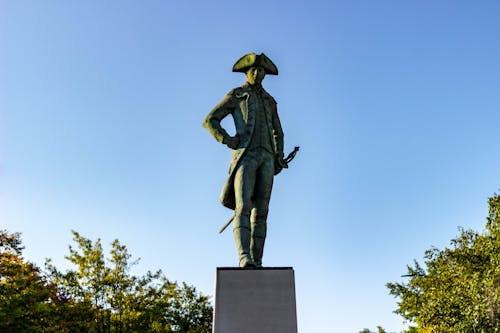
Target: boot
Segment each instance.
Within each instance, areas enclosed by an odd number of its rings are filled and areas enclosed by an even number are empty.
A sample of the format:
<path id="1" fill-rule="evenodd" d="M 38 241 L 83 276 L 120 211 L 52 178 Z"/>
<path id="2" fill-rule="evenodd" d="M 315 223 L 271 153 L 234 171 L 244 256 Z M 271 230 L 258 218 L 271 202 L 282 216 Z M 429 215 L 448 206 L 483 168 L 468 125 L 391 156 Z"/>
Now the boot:
<path id="1" fill-rule="evenodd" d="M 256 222 L 252 224 L 252 237 L 250 247 L 251 252 L 251 256 L 256 267 L 262 267 L 262 260 L 265 241 L 266 235 L 267 226 L 266 222 Z"/>
<path id="2" fill-rule="evenodd" d="M 249 228 L 241 226 L 233 229 L 233 232 L 235 241 L 239 255 L 239 265 L 241 268 L 252 267 L 256 267 L 251 257 L 250 252 L 251 232 Z"/>

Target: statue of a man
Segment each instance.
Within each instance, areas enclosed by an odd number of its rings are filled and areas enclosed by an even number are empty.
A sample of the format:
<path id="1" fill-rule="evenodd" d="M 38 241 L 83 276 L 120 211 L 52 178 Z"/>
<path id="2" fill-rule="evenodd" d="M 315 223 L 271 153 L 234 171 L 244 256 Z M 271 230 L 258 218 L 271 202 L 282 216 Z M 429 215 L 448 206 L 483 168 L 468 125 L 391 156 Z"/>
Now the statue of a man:
<path id="1" fill-rule="evenodd" d="M 263 89 L 261 83 L 266 74 L 277 75 L 278 71 L 273 62 L 264 54 L 249 53 L 238 60 L 233 67 L 233 72 L 241 72 L 246 73 L 247 80 L 243 86 L 231 90 L 219 104 L 209 113 L 204 121 L 203 125 L 217 140 L 232 149 L 232 159 L 229 172 L 229 176 L 224 185 L 221 196 L 221 201 L 223 205 L 235 211 L 233 231 L 236 244 L 239 254 L 239 267 L 262 267 L 262 259 L 267 227 L 266 222 L 274 175 L 280 172 L 286 165 L 283 152 L 284 141 L 283 134 L 274 98 Z M 236 132 L 235 136 L 230 136 L 225 129 L 221 127 L 221 121 L 230 114 L 233 116 Z"/>

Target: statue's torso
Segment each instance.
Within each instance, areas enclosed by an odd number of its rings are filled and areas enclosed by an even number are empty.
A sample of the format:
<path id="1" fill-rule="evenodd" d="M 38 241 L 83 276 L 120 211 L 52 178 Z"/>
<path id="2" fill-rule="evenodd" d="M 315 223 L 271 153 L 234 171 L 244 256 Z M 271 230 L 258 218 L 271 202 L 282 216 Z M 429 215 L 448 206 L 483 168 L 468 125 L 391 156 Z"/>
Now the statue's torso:
<path id="1" fill-rule="evenodd" d="M 243 87 L 235 89 L 233 96 L 238 99 L 237 107 L 233 112 L 233 116 L 237 133 L 240 137 L 241 143 L 240 147 L 250 149 L 262 148 L 274 154 L 274 148 L 272 128 L 272 113 L 275 112 L 276 103 L 272 97 L 265 90 L 252 88 L 251 86 L 245 85 Z"/>

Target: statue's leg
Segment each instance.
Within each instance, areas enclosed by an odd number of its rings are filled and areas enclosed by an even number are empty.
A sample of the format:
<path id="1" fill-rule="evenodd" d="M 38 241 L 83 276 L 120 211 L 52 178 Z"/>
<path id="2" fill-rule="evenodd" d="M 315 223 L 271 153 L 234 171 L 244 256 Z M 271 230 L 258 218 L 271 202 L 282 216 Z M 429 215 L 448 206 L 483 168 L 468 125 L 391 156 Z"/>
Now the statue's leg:
<path id="1" fill-rule="evenodd" d="M 235 199 L 236 203 L 233 230 L 234 237 L 239 256 L 239 263 L 240 267 L 254 267 L 255 265 L 251 257 L 250 248 L 251 237 L 250 218 L 252 207 L 253 206 L 252 199 L 253 190 L 255 183 L 256 162 L 251 153 L 247 152 L 246 156 L 241 160 L 237 169 L 234 182 L 235 192 Z"/>
<path id="2" fill-rule="evenodd" d="M 251 218 L 252 240 L 250 245 L 252 258 L 257 267 L 262 267 L 262 259 L 267 231 L 267 222 L 268 208 L 273 184 L 274 168 L 274 158 L 272 154 L 266 153 L 262 157 L 262 162 L 256 173 L 256 178 L 253 202 L 254 200 L 254 206 L 252 210 Z"/>

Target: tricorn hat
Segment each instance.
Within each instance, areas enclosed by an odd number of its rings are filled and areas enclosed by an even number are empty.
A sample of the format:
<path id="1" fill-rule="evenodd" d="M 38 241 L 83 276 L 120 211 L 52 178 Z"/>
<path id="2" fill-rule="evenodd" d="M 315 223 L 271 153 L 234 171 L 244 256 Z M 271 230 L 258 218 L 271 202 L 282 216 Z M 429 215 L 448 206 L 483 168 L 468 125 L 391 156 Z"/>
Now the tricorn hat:
<path id="1" fill-rule="evenodd" d="M 234 65 L 232 69 L 233 72 L 246 72 L 250 67 L 255 66 L 259 66 L 263 68 L 267 74 L 278 75 L 278 70 L 274 63 L 263 53 L 258 55 L 252 52 L 245 55 L 238 60 Z"/>

